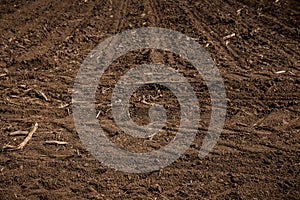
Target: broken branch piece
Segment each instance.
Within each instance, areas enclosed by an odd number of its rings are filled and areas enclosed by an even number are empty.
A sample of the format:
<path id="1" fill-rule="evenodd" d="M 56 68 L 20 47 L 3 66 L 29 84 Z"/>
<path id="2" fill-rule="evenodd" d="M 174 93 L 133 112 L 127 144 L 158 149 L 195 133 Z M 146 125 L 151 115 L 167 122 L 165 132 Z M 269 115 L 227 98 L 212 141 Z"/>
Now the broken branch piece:
<path id="1" fill-rule="evenodd" d="M 226 40 L 231 38 L 237 35 L 234 33 L 231 34 L 224 37 L 223 36 L 223 40 Z"/>
<path id="2" fill-rule="evenodd" d="M 51 140 L 47 140 L 49 141 L 45 141 L 45 144 L 54 145 L 52 144 L 57 145 L 65 145 L 69 143 L 62 141 Z"/>
<path id="3" fill-rule="evenodd" d="M 28 134 L 22 143 L 21 142 L 18 146 L 8 145 L 4 145 L 3 149 L 14 150 L 22 150 L 26 144 L 27 144 L 32 137 L 34 133 L 35 133 L 38 127 L 38 123 L 35 123 L 34 127 L 32 129 Z"/>
<path id="4" fill-rule="evenodd" d="M 26 131 L 15 131 L 11 133 L 10 132 L 9 136 L 15 136 L 22 135 L 26 135 L 30 132 Z"/>

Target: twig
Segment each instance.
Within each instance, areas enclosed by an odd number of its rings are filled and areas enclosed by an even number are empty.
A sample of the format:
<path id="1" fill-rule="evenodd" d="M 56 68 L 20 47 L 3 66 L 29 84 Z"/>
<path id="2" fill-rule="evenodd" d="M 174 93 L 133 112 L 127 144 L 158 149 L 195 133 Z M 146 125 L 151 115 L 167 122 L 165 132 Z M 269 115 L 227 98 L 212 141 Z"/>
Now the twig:
<path id="1" fill-rule="evenodd" d="M 33 135 L 36 131 L 38 127 L 38 123 L 35 123 L 34 127 L 33 128 L 29 133 L 22 143 L 18 145 L 17 150 L 22 150 L 24 147 L 32 137 Z"/>
<path id="2" fill-rule="evenodd" d="M 155 104 L 153 103 L 149 103 L 145 101 L 147 100 L 143 99 L 142 98 L 141 103 L 143 103 L 144 104 L 153 106 Z"/>
<path id="3" fill-rule="evenodd" d="M 46 143 L 44 144 L 55 145 L 64 145 L 68 144 L 68 142 L 60 141 L 52 140 L 48 140 L 44 142 Z"/>
<path id="4" fill-rule="evenodd" d="M 100 117 L 101 112 L 100 110 L 96 116 L 96 119 L 98 119 L 99 115 Z"/>
<path id="5" fill-rule="evenodd" d="M 240 14 L 243 8 L 239 9 L 235 12 L 237 12 L 237 15 L 241 15 Z"/>
<path id="6" fill-rule="evenodd" d="M 14 150 L 22 150 L 24 147 L 29 141 L 32 137 L 33 135 L 36 131 L 38 127 L 38 123 L 35 123 L 34 127 L 33 128 L 28 134 L 27 136 L 22 143 L 21 142 L 18 146 L 8 145 L 4 145 L 3 149 Z"/>
<path id="7" fill-rule="evenodd" d="M 65 108 L 69 106 L 71 104 L 65 103 L 67 104 L 62 104 L 58 107 L 61 108 Z"/>
<path id="8" fill-rule="evenodd" d="M 260 125 L 261 123 L 265 118 L 262 118 L 258 120 L 252 125 L 251 124 L 251 128 L 253 128 Z"/>
<path id="9" fill-rule="evenodd" d="M 13 150 L 17 147 L 12 145 L 6 144 L 3 146 L 3 149 L 5 149 Z"/>
<path id="10" fill-rule="evenodd" d="M 158 133 L 153 133 L 155 134 L 150 134 L 152 135 L 148 136 L 148 138 L 150 141 L 154 139 L 152 138 Z"/>
<path id="11" fill-rule="evenodd" d="M 46 95 L 41 91 L 39 90 L 35 90 L 35 92 L 39 95 L 44 98 L 45 101 L 50 101 Z"/>
<path id="12" fill-rule="evenodd" d="M 281 71 L 274 72 L 277 74 L 285 73 L 286 71 L 285 70 L 281 70 Z"/>
<path id="13" fill-rule="evenodd" d="M 11 136 L 23 135 L 26 135 L 30 132 L 26 131 L 15 131 L 9 134 Z"/>
<path id="14" fill-rule="evenodd" d="M 231 38 L 235 36 L 237 34 L 233 33 L 231 34 L 224 37 L 223 36 L 223 40 L 226 40 Z"/>
<path id="15" fill-rule="evenodd" d="M 25 90 L 23 94 L 23 96 L 30 92 L 30 91 L 34 91 L 39 97 L 41 97 L 46 101 L 50 101 L 50 99 L 41 91 L 36 89 L 32 89 L 30 88 L 26 90 Z"/>

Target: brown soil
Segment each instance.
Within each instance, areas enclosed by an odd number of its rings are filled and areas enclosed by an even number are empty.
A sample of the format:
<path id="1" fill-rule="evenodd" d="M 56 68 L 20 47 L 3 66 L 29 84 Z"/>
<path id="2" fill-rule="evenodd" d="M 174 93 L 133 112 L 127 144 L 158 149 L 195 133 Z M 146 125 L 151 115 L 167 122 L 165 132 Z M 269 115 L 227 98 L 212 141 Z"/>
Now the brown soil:
<path id="1" fill-rule="evenodd" d="M 296 0 L 226 0 L 222 1 L 216 0 L 193 1 L 185 0 L 153 0 L 141 1 L 137 0 L 87 1 L 2 0 L 0 6 L 0 67 L 0 147 L 19 144 L 25 136 L 8 136 L 12 132 L 18 130 L 30 130 L 36 121 L 40 127 L 22 151 L 0 151 L 0 199 L 261 199 L 300 199 L 300 99 L 300 67 L 299 63 L 300 31 L 300 3 Z M 150 62 L 167 64 L 183 72 L 195 89 L 201 106 L 201 117 L 199 131 L 195 140 L 188 151 L 177 161 L 162 170 L 143 174 L 131 174 L 120 172 L 103 165 L 90 155 L 80 140 L 74 126 L 71 107 L 72 89 L 76 74 L 86 55 L 99 43 L 110 36 L 128 29 L 148 26 L 161 27 L 172 29 L 188 35 L 205 47 L 212 57 L 223 76 L 228 100 L 227 116 L 225 126 L 219 141 L 212 152 L 202 160 L 197 157 L 210 117 L 210 103 L 208 93 L 202 78 L 188 62 L 171 53 L 153 50 L 143 50 L 126 54 L 113 63 L 103 77 L 97 92 L 97 109 L 100 113 L 99 121 L 111 139 L 120 146 L 131 151 L 141 152 L 157 149 L 167 144 L 175 135 L 162 133 L 150 141 L 135 140 L 120 131 L 113 122 L 109 102 L 112 89 L 119 77 L 135 65 Z M 166 129 L 176 130 L 179 118 L 178 102 L 172 93 L 165 88 L 160 88 L 156 85 L 145 85 L 132 98 L 132 117 L 137 123 L 144 124 L 149 120 L 147 113 L 149 105 L 142 103 L 143 98 L 148 102 L 156 101 L 166 106 L 170 122 Z M 54 140 L 67 141 L 68 145 L 46 145 L 45 140 Z M 223 38 L 233 33 L 236 35 L 228 39 Z M 155 101 L 153 96 L 160 96 Z"/>

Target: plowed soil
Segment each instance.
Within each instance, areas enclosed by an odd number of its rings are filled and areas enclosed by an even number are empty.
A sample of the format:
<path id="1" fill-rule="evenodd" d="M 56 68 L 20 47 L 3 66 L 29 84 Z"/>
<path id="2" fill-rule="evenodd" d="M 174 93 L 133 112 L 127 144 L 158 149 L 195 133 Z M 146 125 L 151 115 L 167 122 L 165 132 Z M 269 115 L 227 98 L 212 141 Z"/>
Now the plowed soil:
<path id="1" fill-rule="evenodd" d="M 10 200 L 17 199 L 163 199 L 300 199 L 300 67 L 299 63 L 300 53 L 300 2 L 296 0 L 207 0 L 201 1 L 179 0 L 107 0 L 48 1 L 44 0 L 1 0 L 0 9 L 0 149 L 0 199 Z M 219 141 L 211 153 L 203 159 L 198 159 L 198 153 L 210 119 L 210 102 L 207 89 L 201 77 L 187 61 L 171 53 L 157 50 L 143 50 L 126 54 L 113 63 L 102 78 L 97 91 L 97 112 L 99 112 L 99 121 L 109 137 L 118 145 L 130 151 L 141 152 L 157 149 L 166 144 L 173 138 L 175 134 L 161 134 L 151 140 L 136 141 L 120 131 L 113 121 L 109 101 L 113 87 L 122 74 L 137 64 L 156 63 L 163 63 L 181 71 L 192 84 L 197 94 L 201 108 L 201 116 L 198 133 L 194 142 L 186 153 L 178 160 L 166 168 L 151 173 L 137 174 L 124 173 L 110 168 L 102 164 L 89 153 L 82 143 L 74 126 L 71 104 L 73 83 L 79 68 L 84 59 L 97 44 L 109 37 L 125 30 L 147 26 L 168 28 L 184 33 L 202 45 L 210 54 L 219 69 L 224 81 L 228 102 L 226 123 Z M 147 85 L 133 94 L 131 110 L 132 117 L 137 123 L 146 124 L 149 120 L 147 112 L 151 102 L 158 102 L 167 107 L 168 114 L 173 116 L 165 130 L 176 130 L 180 110 L 175 97 L 165 88 L 160 88 L 156 85 Z M 29 131 L 36 121 L 40 126 L 23 150 L 9 151 L 2 148 L 8 145 L 17 145 L 22 142 L 25 136 L 11 136 L 10 133 L 20 130 Z M 49 145 L 44 142 L 48 140 L 66 141 L 67 145 Z"/>

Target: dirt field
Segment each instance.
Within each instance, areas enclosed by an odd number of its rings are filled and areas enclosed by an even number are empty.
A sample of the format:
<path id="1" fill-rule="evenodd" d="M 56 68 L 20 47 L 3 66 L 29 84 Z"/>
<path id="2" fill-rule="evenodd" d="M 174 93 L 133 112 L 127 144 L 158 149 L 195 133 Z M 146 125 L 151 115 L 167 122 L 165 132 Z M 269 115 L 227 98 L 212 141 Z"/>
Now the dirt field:
<path id="1" fill-rule="evenodd" d="M 11 132 L 19 130 L 30 130 L 36 121 L 39 125 L 37 131 L 22 151 L 0 150 L 0 199 L 165 199 L 300 199 L 300 68 L 299 62 L 300 54 L 300 2 L 296 0 L 206 0 L 202 1 L 180 0 L 111 0 L 50 1 L 44 0 L 0 0 L 0 148 L 6 145 L 16 145 L 23 141 L 24 136 L 9 136 Z M 197 94 L 201 108 L 201 117 L 198 134 L 190 149 L 175 162 L 162 170 L 143 174 L 127 174 L 107 167 L 92 157 L 81 142 L 74 126 L 71 107 L 72 91 L 75 76 L 83 60 L 94 47 L 106 38 L 128 29 L 148 26 L 161 27 L 182 32 L 201 44 L 211 55 L 224 79 L 228 102 L 226 123 L 220 139 L 212 152 L 203 159 L 198 159 L 198 153 L 210 119 L 210 102 L 207 89 L 201 77 L 187 61 L 169 52 L 145 49 L 140 51 L 127 53 L 112 64 L 101 80 L 97 93 L 97 110 L 99 114 L 99 121 L 110 139 L 125 149 L 137 152 L 142 152 L 157 149 L 166 144 L 175 136 L 171 134 L 163 134 L 149 142 L 131 138 L 120 131 L 113 122 L 109 101 L 113 87 L 122 75 L 137 64 L 148 63 L 165 63 L 180 71 L 188 78 Z M 174 116 L 165 130 L 176 129 L 179 115 L 178 102 L 172 93 L 165 88 L 160 88 L 161 96 L 156 85 L 146 85 L 133 95 L 131 114 L 136 123 L 146 124 L 148 119 L 147 112 L 149 105 L 142 102 L 158 102 L 168 107 L 167 114 Z M 48 140 L 67 141 L 68 145 L 49 145 L 44 142 Z"/>

